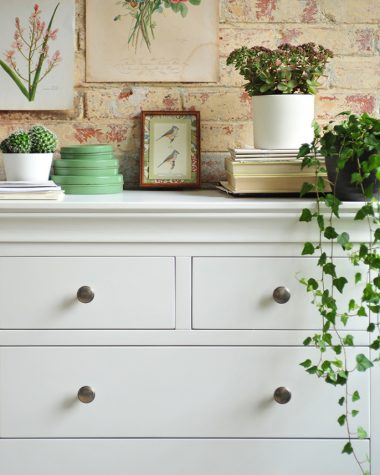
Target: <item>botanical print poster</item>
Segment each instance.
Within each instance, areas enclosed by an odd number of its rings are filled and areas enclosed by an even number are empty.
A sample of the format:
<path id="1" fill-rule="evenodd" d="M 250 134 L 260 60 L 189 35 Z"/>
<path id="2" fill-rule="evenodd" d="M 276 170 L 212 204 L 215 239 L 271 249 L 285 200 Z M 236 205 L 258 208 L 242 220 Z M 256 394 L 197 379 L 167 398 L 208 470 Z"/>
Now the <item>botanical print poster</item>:
<path id="1" fill-rule="evenodd" d="M 70 109 L 73 104 L 74 57 L 74 21 L 75 15 L 74 0 L 65 0 L 61 1 L 43 0 L 37 2 L 29 0 L 1 0 L 0 29 L 1 33 L 0 64 L 0 110 L 47 110 Z"/>
<path id="2" fill-rule="evenodd" d="M 219 0 L 87 0 L 87 80 L 98 82 L 122 82 L 126 81 L 147 82 L 217 82 L 219 73 L 218 52 L 218 30 Z"/>

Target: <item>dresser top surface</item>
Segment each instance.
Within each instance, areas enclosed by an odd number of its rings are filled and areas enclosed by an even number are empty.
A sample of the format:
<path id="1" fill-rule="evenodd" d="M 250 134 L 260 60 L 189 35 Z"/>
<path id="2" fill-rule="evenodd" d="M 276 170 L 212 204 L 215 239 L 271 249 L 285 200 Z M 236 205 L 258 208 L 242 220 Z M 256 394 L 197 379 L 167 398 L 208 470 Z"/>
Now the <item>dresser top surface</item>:
<path id="1" fill-rule="evenodd" d="M 216 190 L 189 190 L 185 191 L 161 190 L 128 190 L 121 193 L 110 195 L 66 195 L 63 200 L 0 200 L 0 213 L 42 212 L 47 213 L 74 212 L 120 212 L 124 213 L 133 212 L 140 212 L 144 213 L 151 212 L 216 212 L 291 213 L 298 213 L 305 207 L 313 206 L 313 199 L 265 197 L 236 197 L 228 195 Z M 342 208 L 346 213 L 355 212 L 363 203 L 345 203 Z"/>

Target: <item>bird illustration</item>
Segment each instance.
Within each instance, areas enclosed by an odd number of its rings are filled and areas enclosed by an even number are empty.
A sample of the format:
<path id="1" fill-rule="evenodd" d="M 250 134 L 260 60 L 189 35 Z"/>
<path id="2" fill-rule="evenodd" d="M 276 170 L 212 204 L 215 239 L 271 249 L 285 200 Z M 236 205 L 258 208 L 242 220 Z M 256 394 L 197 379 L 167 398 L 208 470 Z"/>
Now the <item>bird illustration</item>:
<path id="1" fill-rule="evenodd" d="M 179 154 L 180 154 L 177 150 L 173 150 L 158 166 L 157 168 L 162 167 L 160 166 L 166 163 L 167 163 L 171 165 L 170 170 L 173 170 L 175 166 L 176 160 Z"/>
<path id="2" fill-rule="evenodd" d="M 179 131 L 179 129 L 177 126 L 173 125 L 170 129 L 166 131 L 163 135 L 156 140 L 157 141 L 158 141 L 165 137 L 169 139 L 170 143 L 172 143 L 177 136 Z"/>

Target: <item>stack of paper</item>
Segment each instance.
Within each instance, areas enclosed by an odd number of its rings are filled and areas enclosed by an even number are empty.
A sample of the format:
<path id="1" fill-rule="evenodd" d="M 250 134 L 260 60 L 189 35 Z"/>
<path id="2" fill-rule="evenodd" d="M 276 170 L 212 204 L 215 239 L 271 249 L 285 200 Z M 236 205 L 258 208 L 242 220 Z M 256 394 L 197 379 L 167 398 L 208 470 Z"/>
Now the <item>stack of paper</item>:
<path id="1" fill-rule="evenodd" d="M 37 182 L 13 181 L 0 181 L 0 199 L 13 200 L 57 200 L 63 198 L 64 194 L 60 186 L 56 185 L 53 181 Z"/>

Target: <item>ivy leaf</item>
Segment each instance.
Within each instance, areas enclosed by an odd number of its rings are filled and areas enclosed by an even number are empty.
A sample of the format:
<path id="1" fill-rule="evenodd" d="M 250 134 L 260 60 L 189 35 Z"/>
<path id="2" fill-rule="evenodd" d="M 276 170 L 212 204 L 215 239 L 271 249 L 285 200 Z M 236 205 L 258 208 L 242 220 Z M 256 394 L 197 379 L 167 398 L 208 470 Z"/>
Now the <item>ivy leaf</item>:
<path id="1" fill-rule="evenodd" d="M 320 256 L 318 262 L 318 266 L 324 266 L 322 265 L 326 264 L 327 260 L 327 256 L 325 252 L 323 252 Z"/>
<path id="2" fill-rule="evenodd" d="M 309 368 L 306 371 L 310 374 L 316 374 L 318 370 L 317 366 L 313 366 Z"/>
<path id="3" fill-rule="evenodd" d="M 328 263 L 323 266 L 323 270 L 325 274 L 330 275 L 333 277 L 337 276 L 336 275 L 335 269 L 336 267 L 332 262 Z"/>
<path id="4" fill-rule="evenodd" d="M 354 340 L 352 335 L 349 334 L 345 336 L 343 340 L 344 345 L 349 346 L 354 346 Z"/>
<path id="5" fill-rule="evenodd" d="M 372 367 L 373 367 L 373 363 L 363 354 L 358 354 L 356 357 L 356 369 L 360 372 L 364 372 L 368 369 Z"/>
<path id="6" fill-rule="evenodd" d="M 380 337 L 376 337 L 378 338 L 372 342 L 369 347 L 372 349 L 376 351 L 380 349 Z"/>
<path id="7" fill-rule="evenodd" d="M 357 435 L 359 439 L 364 439 L 368 438 L 368 434 L 367 433 L 364 429 L 363 427 L 359 426 L 357 429 Z"/>
<path id="8" fill-rule="evenodd" d="M 362 279 L 362 274 L 360 272 L 356 272 L 358 273 L 355 273 L 355 284 L 358 284 Z"/>
<path id="9" fill-rule="evenodd" d="M 359 413 L 359 411 L 354 409 L 354 410 L 351 411 L 351 413 L 352 417 L 356 417 Z"/>
<path id="10" fill-rule="evenodd" d="M 310 210 L 306 208 L 305 207 L 302 211 L 301 215 L 299 219 L 299 221 L 304 222 L 310 222 L 312 220 L 312 216 L 313 216 Z"/>
<path id="11" fill-rule="evenodd" d="M 343 405 L 345 401 L 345 397 L 344 396 L 342 397 L 338 400 L 338 404 L 341 406 L 343 406 Z"/>
<path id="12" fill-rule="evenodd" d="M 325 197 L 325 202 L 326 206 L 330 208 L 335 216 L 338 218 L 339 218 L 339 208 L 341 204 L 341 201 L 332 194 L 330 193 L 328 193 Z"/>
<path id="13" fill-rule="evenodd" d="M 372 204 L 368 203 L 365 205 L 360 209 L 357 212 L 354 219 L 357 220 L 362 220 L 366 218 L 368 216 L 374 216 L 374 210 Z"/>
<path id="14" fill-rule="evenodd" d="M 323 215 L 318 215 L 317 217 L 317 221 L 320 231 L 323 232 L 325 228 L 324 219 Z"/>
<path id="15" fill-rule="evenodd" d="M 350 238 L 348 233 L 347 232 L 343 232 L 337 237 L 337 241 L 341 246 L 344 250 L 350 249 L 353 246 L 349 245 L 351 244 L 349 241 Z"/>
<path id="16" fill-rule="evenodd" d="M 317 290 L 319 286 L 317 281 L 313 278 L 309 278 L 307 282 L 307 291 Z"/>
<path id="17" fill-rule="evenodd" d="M 346 420 L 346 416 L 345 414 L 341 414 L 343 415 L 339 416 L 337 420 L 340 426 L 343 426 L 345 424 Z"/>
<path id="18" fill-rule="evenodd" d="M 333 279 L 333 283 L 334 287 L 336 287 L 340 293 L 343 293 L 344 286 L 348 283 L 347 279 L 344 277 L 339 277 L 341 278 L 337 278 Z"/>
<path id="19" fill-rule="evenodd" d="M 299 364 L 305 368 L 309 368 L 312 364 L 312 361 L 309 359 L 306 360 Z"/>
<path id="20" fill-rule="evenodd" d="M 379 240 L 380 242 L 380 228 L 377 228 L 374 233 L 374 243 L 378 242 Z"/>
<path id="21" fill-rule="evenodd" d="M 326 239 L 334 239 L 338 237 L 338 233 L 336 231 L 334 227 L 330 226 L 327 226 L 324 232 L 324 237 L 325 235 Z"/>
<path id="22" fill-rule="evenodd" d="M 312 339 L 311 337 L 307 337 L 303 342 L 303 345 L 306 346 L 310 345 L 311 341 L 312 343 Z"/>
<path id="23" fill-rule="evenodd" d="M 310 242 L 306 242 L 304 245 L 302 252 L 302 255 L 310 255 L 314 254 L 315 250 L 315 249 L 314 245 Z"/>
<path id="24" fill-rule="evenodd" d="M 358 391 L 356 389 L 352 395 L 352 401 L 355 402 L 359 400 L 360 400 L 360 395 Z"/>
<path id="25" fill-rule="evenodd" d="M 303 184 L 300 192 L 300 196 L 302 197 L 307 194 L 314 190 L 315 186 L 311 184 L 306 182 L 304 183 Z"/>
<path id="26" fill-rule="evenodd" d="M 342 450 L 343 455 L 344 453 L 349 454 L 349 455 L 353 453 L 353 450 L 351 442 L 347 442 L 344 446 Z"/>
<path id="27" fill-rule="evenodd" d="M 367 328 L 367 332 L 372 332 L 374 331 L 376 327 L 374 323 L 370 323 Z"/>

